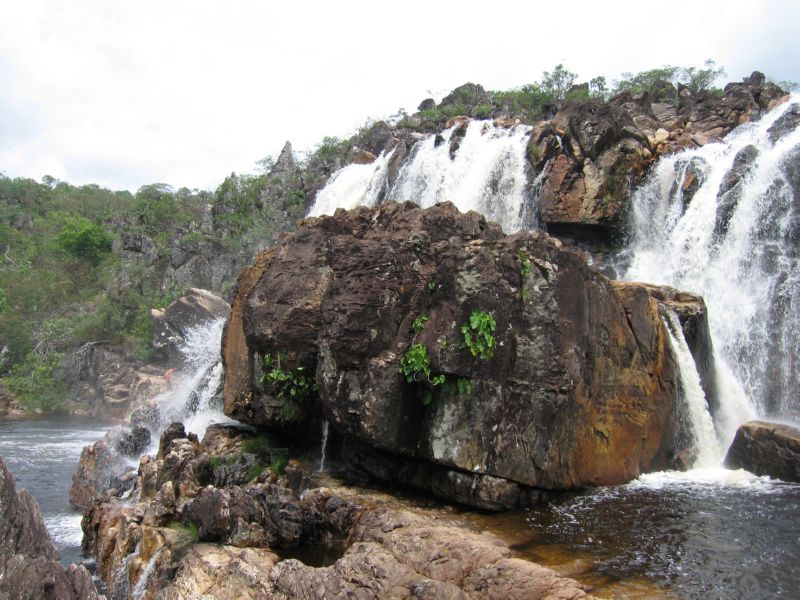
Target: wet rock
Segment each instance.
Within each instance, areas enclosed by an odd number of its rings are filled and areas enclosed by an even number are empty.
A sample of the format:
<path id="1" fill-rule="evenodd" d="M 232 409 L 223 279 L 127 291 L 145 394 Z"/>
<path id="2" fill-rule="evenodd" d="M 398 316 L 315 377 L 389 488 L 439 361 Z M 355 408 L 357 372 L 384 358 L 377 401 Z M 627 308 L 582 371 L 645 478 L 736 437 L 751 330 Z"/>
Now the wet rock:
<path id="1" fill-rule="evenodd" d="M 731 168 L 725 175 L 719 187 L 717 198 L 717 209 L 714 233 L 715 237 L 724 236 L 727 232 L 730 220 L 734 213 L 741 197 L 743 181 L 758 156 L 758 149 L 752 145 L 748 145 L 740 150 L 737 154 Z"/>
<path id="2" fill-rule="evenodd" d="M 785 113 L 779 118 L 775 122 L 769 129 L 767 133 L 771 142 L 774 143 L 789 133 L 795 130 L 800 123 L 800 105 L 795 103 L 787 109 Z"/>
<path id="3" fill-rule="evenodd" d="M 150 433 L 146 430 L 137 434 L 118 428 L 110 431 L 100 440 L 83 449 L 70 486 L 69 494 L 70 504 L 84 511 L 111 489 L 114 494 L 121 494 L 133 487 L 135 470 L 127 464 L 125 457 L 136 458 L 149 446 Z"/>
<path id="4" fill-rule="evenodd" d="M 614 281 L 613 286 L 626 305 L 634 303 L 637 295 L 646 294 L 657 301 L 660 305 L 675 312 L 700 377 L 702 387 L 712 415 L 716 413 L 720 403 L 716 380 L 716 370 L 713 345 L 708 318 L 708 310 L 704 300 L 701 296 L 688 292 L 682 292 L 668 286 L 658 286 L 650 284 L 619 281 Z"/>
<path id="5" fill-rule="evenodd" d="M 88 572 L 83 566 L 69 565 L 66 569 L 62 567 L 57 550 L 50 538 L 38 505 L 26 490 L 16 491 L 15 479 L 0 458 L 0 541 L 0 598 L 56 598 L 66 600 L 77 599 L 81 600 L 99 598 Z"/>
<path id="6" fill-rule="evenodd" d="M 448 202 L 426 210 L 411 204 L 386 203 L 377 209 L 357 209 L 303 222 L 299 230 L 257 257 L 254 266 L 243 271 L 224 342 L 226 414 L 245 422 L 281 429 L 284 425 L 262 409 L 272 396 L 258 387 L 255 366 L 267 353 L 288 352 L 287 367 L 302 366 L 315 374 L 320 393 L 305 404 L 307 418 L 322 414 L 336 431 L 374 449 L 453 471 L 503 479 L 523 486 L 560 489 L 630 480 L 645 470 L 665 468 L 676 453 L 671 422 L 677 395 L 677 372 L 656 301 L 646 296 L 626 306 L 607 280 L 585 264 L 581 258 L 541 232 L 521 232 L 509 237 L 476 213 L 461 214 Z M 414 343 L 425 344 L 432 373 L 471 380 L 472 390 L 464 395 L 437 392 L 435 401 L 425 407 L 417 394 L 426 390 L 405 381 L 398 370 L 401 357 Z M 476 359 L 463 346 L 461 327 L 477 309 L 495 315 L 497 349 L 491 360 Z M 419 333 L 412 332 L 412 321 L 421 314 L 430 318 Z M 527 257 L 531 265 L 522 278 L 520 256 Z"/>
<path id="7" fill-rule="evenodd" d="M 765 475 L 786 481 L 800 482 L 800 429 L 792 426 L 761 421 L 751 421 L 740 426 L 725 458 L 724 464 L 730 468 L 741 468 L 761 476 Z"/>

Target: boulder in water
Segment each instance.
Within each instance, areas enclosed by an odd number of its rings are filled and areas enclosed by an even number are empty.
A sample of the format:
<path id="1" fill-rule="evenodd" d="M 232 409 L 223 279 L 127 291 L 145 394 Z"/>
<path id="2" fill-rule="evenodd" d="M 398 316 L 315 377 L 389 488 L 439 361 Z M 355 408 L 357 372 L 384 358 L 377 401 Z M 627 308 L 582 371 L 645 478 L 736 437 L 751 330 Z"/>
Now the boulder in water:
<path id="1" fill-rule="evenodd" d="M 800 429 L 789 425 L 757 421 L 751 421 L 740 426 L 725 459 L 725 465 L 730 468 L 742 468 L 757 475 L 764 475 L 787 481 L 800 482 Z"/>
<path id="2" fill-rule="evenodd" d="M 50 538 L 37 503 L 26 490 L 17 491 L 14 478 L 0 457 L 0 598 L 56 598 L 60 600 L 88 600 L 99 598 L 88 571 L 82 566 L 70 565 L 66 568 L 62 567 L 57 550 Z"/>
<path id="3" fill-rule="evenodd" d="M 241 275 L 223 350 L 226 373 L 224 396 L 226 414 L 245 422 L 281 430 L 287 427 L 280 394 L 258 384 L 258 370 L 264 356 L 287 353 L 282 369 L 303 368 L 314 375 L 319 392 L 297 408 L 293 426 L 314 435 L 323 416 L 342 437 L 448 476 L 485 489 L 458 484 L 456 500 L 489 508 L 509 508 L 506 504 L 489 506 L 498 483 L 519 488 L 568 489 L 628 481 L 644 471 L 666 468 L 674 458 L 673 411 L 678 394 L 676 367 L 656 301 L 645 293 L 627 301 L 577 254 L 541 232 L 521 232 L 510 237 L 475 212 L 461 214 L 448 202 L 428 208 L 388 202 L 376 209 L 356 209 L 302 222 L 300 229 L 260 255 Z M 467 350 L 464 333 L 474 314 L 494 316 L 495 354 L 481 358 Z M 401 362 L 412 347 L 423 347 L 428 369 L 414 384 L 401 376 Z M 440 475 L 418 481 L 447 481 Z M 517 489 L 516 498 L 529 497 Z"/>

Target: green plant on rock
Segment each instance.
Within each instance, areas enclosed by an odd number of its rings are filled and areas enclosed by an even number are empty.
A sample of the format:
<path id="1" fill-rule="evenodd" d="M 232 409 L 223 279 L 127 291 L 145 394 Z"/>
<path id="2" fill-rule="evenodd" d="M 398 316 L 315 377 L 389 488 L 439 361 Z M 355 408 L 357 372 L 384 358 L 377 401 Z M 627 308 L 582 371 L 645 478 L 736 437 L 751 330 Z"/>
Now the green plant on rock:
<path id="1" fill-rule="evenodd" d="M 278 352 L 274 358 L 271 354 L 265 355 L 263 361 L 264 374 L 261 378 L 261 384 L 272 388 L 274 394 L 283 401 L 281 408 L 281 414 L 285 420 L 289 421 L 296 418 L 301 404 L 316 393 L 318 388 L 312 376 L 308 374 L 302 365 L 289 370 L 284 369 L 282 364 L 287 361 L 286 353 Z"/>
<path id="2" fill-rule="evenodd" d="M 174 544 L 175 547 L 180 550 L 186 550 L 191 546 L 196 544 L 200 541 L 199 529 L 197 525 L 193 523 L 187 523 L 173 522 L 168 525 L 168 529 L 172 530 L 176 534 Z"/>
<path id="3" fill-rule="evenodd" d="M 414 383 L 428 381 L 430 377 L 430 359 L 427 348 L 424 344 L 419 343 L 412 345 L 406 353 L 400 358 L 400 371 L 406 379 L 407 383 Z"/>
<path id="4" fill-rule="evenodd" d="M 496 323 L 492 315 L 484 311 L 478 310 L 474 310 L 471 314 L 468 322 L 462 324 L 461 329 L 463 336 L 463 340 L 462 347 L 468 348 L 473 357 L 477 357 L 483 360 L 488 360 L 493 357 L 496 346 L 496 340 L 493 334 L 496 330 Z"/>
<path id="5" fill-rule="evenodd" d="M 415 334 L 421 332 L 424 327 L 425 323 L 429 320 L 429 317 L 425 315 L 420 315 L 414 319 L 411 329 Z"/>

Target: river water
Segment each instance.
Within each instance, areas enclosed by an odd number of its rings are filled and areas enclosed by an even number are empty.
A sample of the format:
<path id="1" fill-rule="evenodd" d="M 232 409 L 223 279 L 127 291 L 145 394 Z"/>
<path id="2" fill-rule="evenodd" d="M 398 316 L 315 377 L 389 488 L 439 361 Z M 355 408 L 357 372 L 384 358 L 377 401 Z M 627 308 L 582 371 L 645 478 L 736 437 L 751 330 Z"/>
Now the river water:
<path id="1" fill-rule="evenodd" d="M 81 513 L 70 506 L 68 499 L 68 490 L 83 447 L 92 444 L 103 436 L 109 425 L 95 419 L 49 417 L 26 420 L 0 421 L 0 454 L 16 479 L 17 487 L 27 489 L 38 501 L 49 531 L 61 555 L 62 563 L 67 564 L 81 561 Z"/>

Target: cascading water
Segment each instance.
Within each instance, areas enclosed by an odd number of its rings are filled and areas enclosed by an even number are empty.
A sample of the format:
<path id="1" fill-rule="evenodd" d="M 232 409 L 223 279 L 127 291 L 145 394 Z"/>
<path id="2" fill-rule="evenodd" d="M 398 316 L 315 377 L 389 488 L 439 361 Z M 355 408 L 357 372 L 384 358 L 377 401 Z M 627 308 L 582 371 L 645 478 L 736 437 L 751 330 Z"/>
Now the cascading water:
<path id="1" fill-rule="evenodd" d="M 444 131 L 438 136 L 430 135 L 416 143 L 393 184 L 389 186 L 388 169 L 393 154 L 382 155 L 371 165 L 350 165 L 338 171 L 321 191 L 309 215 L 331 214 L 338 208 L 351 208 L 357 205 L 373 206 L 384 198 L 401 201 L 409 200 L 426 207 L 445 200 L 451 201 L 463 212 L 474 210 L 499 223 L 505 232 L 510 233 L 535 224 L 527 173 L 526 149 L 531 128 L 525 125 L 517 125 L 511 128 L 496 127 L 491 121 L 472 120 L 466 126 L 458 124 Z"/>
<path id="2" fill-rule="evenodd" d="M 237 423 L 222 414 L 220 399 L 223 371 L 220 356 L 221 338 L 225 320 L 219 319 L 206 322 L 189 330 L 184 337 L 185 343 L 180 349 L 183 357 L 183 365 L 180 376 L 173 378 L 173 387 L 155 400 L 159 413 L 160 429 L 175 421 L 183 422 L 186 429 L 202 437 L 210 423 Z"/>
<path id="3" fill-rule="evenodd" d="M 712 468 L 718 466 L 722 458 L 717 440 L 713 421 L 708 409 L 706 398 L 701 384 L 701 380 L 678 318 L 674 311 L 668 309 L 664 316 L 665 323 L 673 351 L 676 356 L 681 376 L 681 388 L 683 399 L 683 410 L 685 417 L 680 420 L 685 422 L 691 431 L 693 446 L 697 454 L 693 462 L 692 466 L 696 468 Z"/>
<path id="4" fill-rule="evenodd" d="M 318 470 L 320 472 L 324 471 L 325 467 L 327 444 L 329 432 L 329 423 L 326 419 L 324 422 L 323 420 L 322 433 L 320 459 Z"/>
<path id="5" fill-rule="evenodd" d="M 788 110 L 796 110 L 797 96 L 774 110 L 759 121 L 738 128 L 723 141 L 660 159 L 645 184 L 633 196 L 632 240 L 623 258 L 630 262 L 624 278 L 663 284 L 701 294 L 707 303 L 718 372 L 720 407 L 715 417 L 720 440 L 731 441 L 736 425 L 756 415 L 789 419 L 800 418 L 796 395 L 799 380 L 797 358 L 800 348 L 800 279 L 798 244 L 800 232 L 800 127 L 778 137 L 773 126 Z"/>

